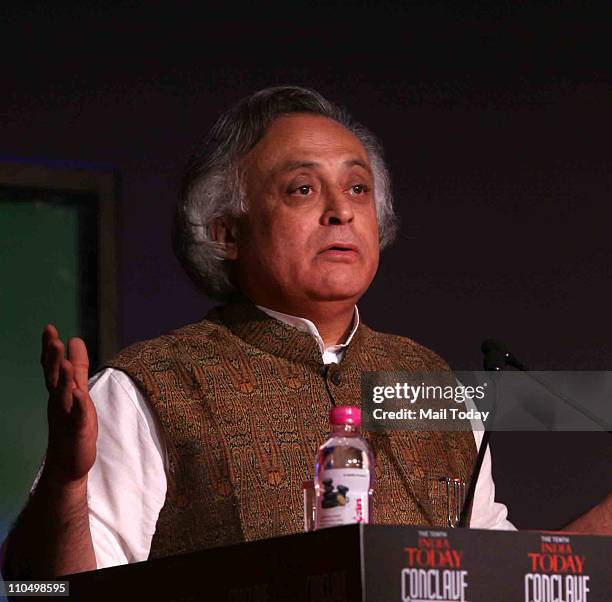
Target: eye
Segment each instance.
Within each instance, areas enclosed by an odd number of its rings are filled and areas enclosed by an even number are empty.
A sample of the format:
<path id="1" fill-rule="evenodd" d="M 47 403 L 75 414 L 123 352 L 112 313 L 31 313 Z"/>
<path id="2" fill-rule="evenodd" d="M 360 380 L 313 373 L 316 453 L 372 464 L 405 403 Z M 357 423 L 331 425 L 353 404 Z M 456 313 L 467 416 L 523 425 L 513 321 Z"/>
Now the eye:
<path id="1" fill-rule="evenodd" d="M 312 192 L 313 188 L 311 185 L 302 185 L 292 190 L 291 191 L 292 194 L 297 194 L 301 196 L 306 196 L 310 193 Z"/>
<path id="2" fill-rule="evenodd" d="M 367 192 L 369 191 L 369 187 L 367 185 L 363 184 L 358 184 L 350 187 L 350 189 L 353 194 L 358 195 L 362 195 Z"/>

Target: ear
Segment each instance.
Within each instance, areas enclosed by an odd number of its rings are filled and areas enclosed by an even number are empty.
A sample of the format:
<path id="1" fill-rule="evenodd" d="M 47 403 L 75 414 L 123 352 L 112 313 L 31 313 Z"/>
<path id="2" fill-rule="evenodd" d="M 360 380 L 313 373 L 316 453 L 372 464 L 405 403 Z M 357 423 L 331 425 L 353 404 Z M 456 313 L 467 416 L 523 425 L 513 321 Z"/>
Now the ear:
<path id="1" fill-rule="evenodd" d="M 208 229 L 211 239 L 222 245 L 225 251 L 225 257 L 229 260 L 236 260 L 238 257 L 238 250 L 236 233 L 237 229 L 235 220 L 227 217 L 219 217 L 214 219 L 208 224 Z"/>

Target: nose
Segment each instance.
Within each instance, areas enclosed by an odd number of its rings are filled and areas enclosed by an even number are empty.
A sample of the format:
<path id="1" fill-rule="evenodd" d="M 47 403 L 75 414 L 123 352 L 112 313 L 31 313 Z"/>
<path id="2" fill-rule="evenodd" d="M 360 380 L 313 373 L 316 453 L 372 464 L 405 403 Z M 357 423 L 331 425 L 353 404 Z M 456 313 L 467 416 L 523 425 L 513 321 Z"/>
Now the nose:
<path id="1" fill-rule="evenodd" d="M 323 225 L 343 225 L 352 222 L 354 218 L 354 210 L 350 199 L 346 196 L 342 190 L 333 188 L 327 190 L 324 198 L 325 202 L 322 217 L 322 221 Z"/>

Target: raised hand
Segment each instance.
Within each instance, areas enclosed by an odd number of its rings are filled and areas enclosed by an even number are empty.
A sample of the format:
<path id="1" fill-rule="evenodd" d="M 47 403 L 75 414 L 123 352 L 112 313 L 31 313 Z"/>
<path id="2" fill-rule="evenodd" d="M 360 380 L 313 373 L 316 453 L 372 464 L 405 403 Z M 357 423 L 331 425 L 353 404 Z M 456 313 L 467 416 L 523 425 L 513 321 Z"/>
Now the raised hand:
<path id="1" fill-rule="evenodd" d="M 49 438 L 44 473 L 45 478 L 55 486 L 66 487 L 82 485 L 95 461 L 97 433 L 97 414 L 88 392 L 88 373 L 89 363 L 87 350 L 84 341 L 78 338 L 72 338 L 68 343 L 68 357 L 65 359 L 65 348 L 54 325 L 50 324 L 44 328 L 42 342 L 41 362 L 49 395 L 48 409 Z"/>
<path id="2" fill-rule="evenodd" d="M 55 578 L 62 575 L 96 569 L 97 565 L 89 523 L 89 512 L 87 496 L 87 475 L 94 463 L 96 455 L 97 415 L 88 391 L 88 356 L 84 341 L 74 338 L 68 342 L 68 359 L 64 358 L 65 350 L 56 328 L 49 324 L 44 328 L 42 345 L 41 362 L 49 395 L 48 410 L 49 438 L 45 464 L 40 480 L 14 524 L 0 551 L 0 569 L 5 579 L 32 580 Z"/>

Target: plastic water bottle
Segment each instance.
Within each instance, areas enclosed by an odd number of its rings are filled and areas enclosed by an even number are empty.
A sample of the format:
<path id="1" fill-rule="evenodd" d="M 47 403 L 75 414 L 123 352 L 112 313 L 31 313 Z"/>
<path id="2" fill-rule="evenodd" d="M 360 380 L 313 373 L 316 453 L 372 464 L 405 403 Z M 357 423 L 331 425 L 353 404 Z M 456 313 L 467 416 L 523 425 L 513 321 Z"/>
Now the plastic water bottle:
<path id="1" fill-rule="evenodd" d="M 317 451 L 315 466 L 315 493 L 316 501 L 315 524 L 317 529 L 355 523 L 369 523 L 372 519 L 372 495 L 374 483 L 374 460 L 369 444 L 361 435 L 361 412 L 359 408 L 351 406 L 334 407 L 330 413 L 331 434 L 329 438 Z"/>

